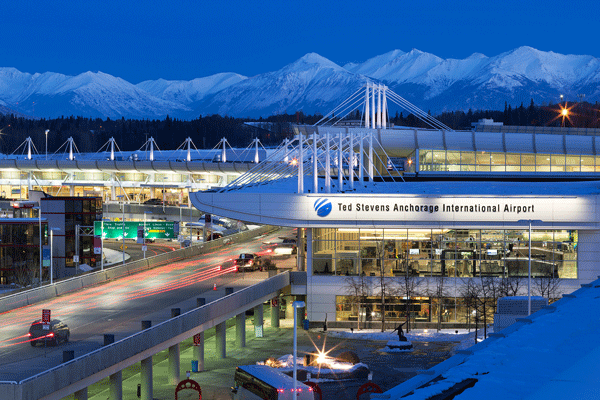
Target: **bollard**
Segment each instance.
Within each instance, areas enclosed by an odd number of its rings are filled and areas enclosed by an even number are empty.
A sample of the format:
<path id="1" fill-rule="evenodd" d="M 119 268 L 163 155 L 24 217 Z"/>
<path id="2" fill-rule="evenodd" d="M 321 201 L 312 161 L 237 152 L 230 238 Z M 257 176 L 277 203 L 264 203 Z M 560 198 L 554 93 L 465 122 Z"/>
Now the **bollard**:
<path id="1" fill-rule="evenodd" d="M 114 334 L 104 334 L 104 346 L 114 343 L 115 339 L 114 338 Z"/>
<path id="2" fill-rule="evenodd" d="M 233 293 L 234 292 L 234 288 L 232 287 L 226 287 L 225 290 L 225 295 L 229 295 Z"/>
<path id="3" fill-rule="evenodd" d="M 173 318 L 178 316 L 182 313 L 181 312 L 180 308 L 172 308 L 171 311 L 171 318 Z"/>
<path id="4" fill-rule="evenodd" d="M 64 350 L 63 353 L 63 363 L 74 359 L 74 350 Z"/>
<path id="5" fill-rule="evenodd" d="M 151 327 L 151 321 L 147 320 L 143 321 L 141 321 L 142 329 L 143 330 L 147 329 Z"/>

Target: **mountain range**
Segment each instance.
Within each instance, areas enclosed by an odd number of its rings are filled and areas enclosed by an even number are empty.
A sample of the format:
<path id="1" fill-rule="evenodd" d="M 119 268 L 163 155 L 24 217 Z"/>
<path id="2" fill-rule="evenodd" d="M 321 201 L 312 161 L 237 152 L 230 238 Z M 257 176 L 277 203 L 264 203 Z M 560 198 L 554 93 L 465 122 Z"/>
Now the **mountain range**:
<path id="1" fill-rule="evenodd" d="M 233 73 L 221 73 L 188 81 L 151 80 L 135 84 L 102 72 L 87 72 L 74 76 L 49 72 L 32 74 L 21 72 L 14 68 L 0 68 L 0 114 L 12 112 L 38 118 L 51 118 L 74 115 L 88 117 L 149 119 L 170 117 L 190 119 L 203 115 L 218 114 L 239 117 L 266 117 L 273 114 L 302 112 L 309 114 L 329 112 L 362 86 L 368 80 L 383 84 L 422 109 L 436 113 L 448 110 L 503 109 L 506 103 L 516 106 L 533 101 L 537 104 L 558 102 L 562 93 L 568 101 L 580 100 L 583 93 L 587 102 L 600 101 L 600 59 L 587 55 L 565 55 L 537 50 L 530 47 L 521 47 L 490 58 L 478 52 L 464 59 L 445 59 L 414 49 L 408 52 L 394 50 L 359 63 L 351 63 L 341 66 L 315 53 L 310 53 L 276 71 L 248 77 Z"/>

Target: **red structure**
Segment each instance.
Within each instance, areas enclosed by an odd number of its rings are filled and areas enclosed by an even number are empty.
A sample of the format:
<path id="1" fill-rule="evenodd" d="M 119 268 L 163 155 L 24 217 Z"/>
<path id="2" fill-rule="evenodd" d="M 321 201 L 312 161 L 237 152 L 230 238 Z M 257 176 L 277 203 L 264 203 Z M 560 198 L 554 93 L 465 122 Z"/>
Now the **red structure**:
<path id="1" fill-rule="evenodd" d="M 202 400 L 202 394 L 200 385 L 195 381 L 190 379 L 187 379 L 182 381 L 176 386 L 175 393 L 175 400 L 178 400 L 178 392 L 188 389 L 195 390 L 197 391 L 199 395 L 198 400 Z"/>
<path id="2" fill-rule="evenodd" d="M 322 392 L 319 386 L 316 382 L 308 381 L 302 383 L 312 388 L 314 393 L 317 393 L 319 396 L 319 400 L 322 400 Z"/>
<path id="3" fill-rule="evenodd" d="M 359 400 L 360 396 L 365 393 L 383 393 L 382 389 L 376 384 L 370 381 L 368 381 L 360 387 L 357 393 L 356 399 Z"/>

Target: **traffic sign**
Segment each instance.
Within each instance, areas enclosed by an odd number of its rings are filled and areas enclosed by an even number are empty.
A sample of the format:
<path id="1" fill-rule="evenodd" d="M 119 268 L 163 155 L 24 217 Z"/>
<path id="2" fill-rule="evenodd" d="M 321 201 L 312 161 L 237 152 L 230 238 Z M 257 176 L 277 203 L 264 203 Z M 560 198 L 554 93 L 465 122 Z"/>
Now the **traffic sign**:
<path id="1" fill-rule="evenodd" d="M 51 254 L 50 247 L 48 246 L 44 246 L 42 250 L 43 258 L 43 266 L 46 267 L 50 267 L 50 260 Z"/>
<path id="2" fill-rule="evenodd" d="M 94 247 L 94 254 L 100 255 L 102 252 L 102 247 Z"/>
<path id="3" fill-rule="evenodd" d="M 145 252 L 147 251 L 147 245 L 142 245 L 142 251 Z"/>
<path id="4" fill-rule="evenodd" d="M 73 255 L 73 262 L 78 263 L 79 261 L 79 256 L 77 255 Z"/>
<path id="5" fill-rule="evenodd" d="M 42 322 L 44 323 L 48 323 L 50 322 L 51 310 L 47 309 L 43 309 L 42 312 Z"/>
<path id="6" fill-rule="evenodd" d="M 273 307 L 277 307 L 279 303 L 278 298 L 273 298 L 271 301 L 271 306 Z"/>
<path id="7" fill-rule="evenodd" d="M 174 231 L 174 221 L 145 221 L 126 221 L 124 224 L 125 239 L 136 239 L 138 236 L 138 229 L 145 230 L 145 238 L 164 239 L 171 239 L 176 237 Z M 98 236 L 102 236 L 103 239 L 123 239 L 123 221 L 94 221 L 94 235 Z"/>

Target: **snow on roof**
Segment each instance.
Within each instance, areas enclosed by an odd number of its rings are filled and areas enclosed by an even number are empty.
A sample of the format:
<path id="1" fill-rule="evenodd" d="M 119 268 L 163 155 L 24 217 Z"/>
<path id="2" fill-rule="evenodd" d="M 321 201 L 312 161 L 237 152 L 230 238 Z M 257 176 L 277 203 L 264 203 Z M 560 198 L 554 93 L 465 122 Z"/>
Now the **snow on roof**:
<path id="1" fill-rule="evenodd" d="M 597 280 L 531 316 L 528 320 L 518 322 L 495 336 L 479 343 L 432 368 L 429 374 L 419 375 L 386 392 L 385 398 L 392 400 L 401 398 L 405 400 L 426 399 L 438 394 L 467 379 L 476 379 L 476 384 L 457 395 L 454 399 L 545 399 L 552 398 L 585 399 L 595 397 L 600 393 L 600 382 L 598 378 L 597 365 L 600 354 L 600 280 Z M 371 398 L 381 398 L 378 394 Z M 433 383 L 422 386 L 428 381 Z"/>
<path id="2" fill-rule="evenodd" d="M 343 193 L 362 193 L 385 194 L 395 193 L 407 195 L 458 196 L 467 196 L 471 197 L 484 196 L 574 196 L 600 194 L 600 181 L 566 182 L 527 182 L 505 181 L 436 181 L 414 182 L 354 182 L 354 190 L 350 190 L 350 184 L 346 180 L 344 184 Z M 249 185 L 230 188 L 225 190 L 245 193 L 292 193 L 297 192 L 298 185 L 297 177 L 293 177 L 264 182 L 259 185 Z M 311 182 L 308 183 L 305 177 L 305 193 L 314 193 Z M 332 181 L 332 193 L 339 193 L 337 180 Z M 324 178 L 319 178 L 319 184 L 320 188 L 319 192 L 323 194 Z"/>

